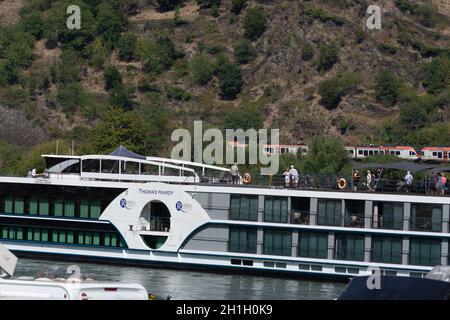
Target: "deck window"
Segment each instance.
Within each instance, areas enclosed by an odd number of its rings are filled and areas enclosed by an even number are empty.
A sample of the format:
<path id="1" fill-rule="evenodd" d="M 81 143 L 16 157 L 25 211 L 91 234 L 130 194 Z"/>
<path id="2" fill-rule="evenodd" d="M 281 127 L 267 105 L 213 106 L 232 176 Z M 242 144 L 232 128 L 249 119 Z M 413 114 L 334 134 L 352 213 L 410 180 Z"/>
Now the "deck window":
<path id="1" fill-rule="evenodd" d="M 331 200 L 319 199 L 318 204 L 318 225 L 331 225 L 338 226 L 341 224 L 342 206 L 342 200 Z"/>
<path id="2" fill-rule="evenodd" d="M 231 252 L 252 253 L 256 253 L 257 229 L 253 228 L 230 227 L 229 232 L 229 251 Z"/>
<path id="3" fill-rule="evenodd" d="M 119 160 L 102 160 L 101 163 L 101 167 L 102 173 L 117 174 L 119 173 Z"/>
<path id="4" fill-rule="evenodd" d="M 364 227 L 364 218 L 365 206 L 365 202 L 361 200 L 346 200 L 345 203 L 345 226 L 350 227 L 357 227 L 361 228 Z"/>
<path id="5" fill-rule="evenodd" d="M 410 245 L 409 264 L 414 265 L 436 266 L 441 264 L 441 240 L 420 238 L 410 238 Z"/>
<path id="6" fill-rule="evenodd" d="M 442 206 L 431 205 L 425 204 L 411 204 L 411 230 L 417 231 L 421 231 L 442 232 Z"/>
<path id="7" fill-rule="evenodd" d="M 274 255 L 291 256 L 292 254 L 292 233 L 291 231 L 271 229 L 265 229 L 264 232 L 263 250 L 264 254 L 270 255 Z"/>
<path id="8" fill-rule="evenodd" d="M 390 237 L 372 236 L 372 244 L 371 261 L 374 262 L 390 263 L 397 264 L 402 264 L 402 238 Z"/>
<path id="9" fill-rule="evenodd" d="M 287 223 L 289 219 L 288 204 L 288 199 L 284 197 L 265 197 L 264 217 L 264 221 L 268 222 L 272 222 Z"/>
<path id="10" fill-rule="evenodd" d="M 233 220 L 258 221 L 258 196 L 231 195 L 230 203 L 230 219 Z"/>
<path id="11" fill-rule="evenodd" d="M 139 164 L 138 162 L 128 161 L 122 161 L 121 164 L 122 164 L 121 173 L 124 174 L 129 174 L 138 175 L 139 173 Z"/>
<path id="12" fill-rule="evenodd" d="M 336 235 L 335 258 L 339 260 L 343 260 L 364 261 L 364 236 L 354 235 L 346 235 L 340 234 L 342 235 Z"/>
<path id="13" fill-rule="evenodd" d="M 403 221 L 404 203 L 399 203 L 378 202 L 374 204 L 373 211 L 373 227 L 381 229 L 392 229 L 399 230 L 403 229 Z"/>
<path id="14" fill-rule="evenodd" d="M 301 257 L 318 258 L 325 259 L 327 258 L 328 240 L 328 233 L 312 232 L 299 232 L 299 240 L 298 255 Z"/>
<path id="15" fill-rule="evenodd" d="M 85 159 L 87 160 L 82 160 L 82 171 L 88 173 L 99 173 L 100 171 L 100 160 L 98 159 Z"/>
<path id="16" fill-rule="evenodd" d="M 5 197 L 4 202 L 4 212 L 7 213 L 13 213 L 13 208 L 14 204 L 13 199 L 12 197 Z"/>

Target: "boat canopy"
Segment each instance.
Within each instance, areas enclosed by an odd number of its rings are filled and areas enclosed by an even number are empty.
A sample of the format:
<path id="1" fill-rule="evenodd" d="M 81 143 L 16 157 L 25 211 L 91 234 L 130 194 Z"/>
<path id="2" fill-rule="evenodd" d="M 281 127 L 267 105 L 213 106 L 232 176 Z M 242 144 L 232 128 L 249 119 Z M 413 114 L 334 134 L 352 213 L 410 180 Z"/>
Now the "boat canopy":
<path id="1" fill-rule="evenodd" d="M 121 144 L 118 148 L 111 153 L 109 155 L 136 159 L 145 160 L 146 158 L 147 157 L 138 154 L 129 150 L 123 146 Z"/>
<path id="2" fill-rule="evenodd" d="M 434 164 L 421 164 L 412 162 L 408 162 L 397 162 L 384 164 L 374 163 L 359 163 L 354 166 L 355 169 L 374 168 L 389 169 L 409 171 L 412 173 L 431 170 L 437 171 L 441 170 L 442 171 L 450 171 L 450 167 L 446 167 L 438 166 Z"/>

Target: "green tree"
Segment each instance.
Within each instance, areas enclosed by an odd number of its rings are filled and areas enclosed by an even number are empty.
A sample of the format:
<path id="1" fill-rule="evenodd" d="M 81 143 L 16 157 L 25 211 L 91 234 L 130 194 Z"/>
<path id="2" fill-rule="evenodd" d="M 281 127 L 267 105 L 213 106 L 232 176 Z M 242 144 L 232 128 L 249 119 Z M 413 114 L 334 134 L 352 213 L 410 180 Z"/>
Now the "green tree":
<path id="1" fill-rule="evenodd" d="M 258 112 L 253 108 L 244 108 L 240 107 L 226 113 L 223 123 L 223 128 L 228 129 L 242 129 L 244 130 L 253 129 L 257 130 L 263 127 L 263 121 L 262 117 L 259 112 Z"/>
<path id="2" fill-rule="evenodd" d="M 104 71 L 105 90 L 108 91 L 118 86 L 122 86 L 122 76 L 119 70 L 114 66 L 108 66 Z"/>
<path id="3" fill-rule="evenodd" d="M 145 125 L 143 121 L 137 117 L 136 113 L 132 111 L 125 111 L 120 108 L 116 108 L 112 107 L 102 115 L 100 123 L 93 129 L 91 137 L 92 139 L 91 145 L 85 147 L 85 153 L 107 154 L 115 150 L 118 146 L 122 145 L 128 149 L 141 154 L 145 154 L 145 145 L 144 141 L 145 137 Z"/>
<path id="4" fill-rule="evenodd" d="M 376 79 L 375 92 L 376 98 L 378 101 L 387 106 L 392 106 L 396 104 L 400 91 L 402 84 L 400 80 L 391 72 L 388 70 L 383 70 L 378 73 Z"/>
<path id="5" fill-rule="evenodd" d="M 64 86 L 60 86 L 58 89 L 57 98 L 58 104 L 62 107 L 63 111 L 68 112 L 73 112 L 80 107 L 84 107 L 86 101 L 85 98 L 86 98 L 84 90 L 80 83 L 76 82 L 72 82 Z"/>
<path id="6" fill-rule="evenodd" d="M 98 13 L 96 19 L 98 23 L 97 26 L 97 31 L 99 35 L 102 39 L 104 44 L 112 44 L 116 42 L 122 32 L 126 29 L 127 23 L 126 17 L 120 9 L 115 8 L 108 2 L 103 2 L 98 6 L 97 11 Z"/>
<path id="7" fill-rule="evenodd" d="M 236 60 L 241 64 L 245 64 L 251 61 L 256 58 L 257 54 L 257 53 L 250 40 L 246 39 L 245 39 L 236 44 L 234 48 L 234 52 Z"/>
<path id="8" fill-rule="evenodd" d="M 192 74 L 194 81 L 202 85 L 207 84 L 211 80 L 212 76 L 215 71 L 215 66 L 211 62 L 209 58 L 204 55 L 198 55 L 194 57 L 190 62 L 190 66 Z"/>
<path id="9" fill-rule="evenodd" d="M 402 127 L 408 131 L 415 133 L 419 129 L 423 127 L 431 121 L 432 116 L 436 109 L 437 103 L 437 99 L 433 96 L 428 95 L 424 96 L 420 96 L 412 95 L 406 99 L 406 101 L 402 102 L 400 110 L 399 122 Z"/>
<path id="10" fill-rule="evenodd" d="M 446 89 L 450 87 L 450 58 L 444 55 L 434 58 L 432 61 L 426 68 L 426 77 L 423 84 L 429 94 L 438 94 Z"/>
<path id="11" fill-rule="evenodd" d="M 44 22 L 42 18 L 41 17 L 40 13 L 36 12 L 33 12 L 30 14 L 22 17 L 21 24 L 25 32 L 26 32 L 32 35 L 38 40 L 40 40 L 44 34 Z"/>
<path id="12" fill-rule="evenodd" d="M 328 70 L 332 68 L 334 64 L 338 62 L 339 50 L 339 49 L 335 43 L 331 43 L 325 45 L 320 48 L 319 63 L 318 62 L 319 70 L 324 70 L 324 71 Z"/>
<path id="13" fill-rule="evenodd" d="M 337 107 L 340 103 L 341 99 L 349 89 L 354 88 L 358 85 L 359 80 L 359 76 L 354 73 L 341 73 L 331 79 L 325 81 L 320 84 L 319 89 L 319 93 L 322 98 L 321 102 L 325 107 L 329 109 L 333 109 Z"/>
<path id="14" fill-rule="evenodd" d="M 151 155 L 156 155 L 160 154 L 164 147 L 169 142 L 170 132 L 169 124 L 168 120 L 169 116 L 167 111 L 163 105 L 160 94 L 153 92 L 145 96 L 143 103 L 140 106 L 138 113 L 139 117 L 145 123 L 145 144 L 146 154 Z"/>
<path id="15" fill-rule="evenodd" d="M 244 28 L 245 32 L 244 33 L 245 37 L 254 41 L 258 39 L 265 31 L 267 28 L 267 18 L 263 8 L 261 7 L 255 7 L 249 9 L 244 19 Z"/>
<path id="16" fill-rule="evenodd" d="M 144 67 L 145 71 L 152 75 L 158 75 L 173 66 L 174 60 L 184 57 L 184 53 L 178 51 L 175 47 L 175 45 L 171 39 L 167 37 L 158 37 L 155 41 L 150 41 L 140 42 L 139 49 L 139 54 L 144 63 Z"/>
<path id="17" fill-rule="evenodd" d="M 247 0 L 232 0 L 231 7 L 230 11 L 234 14 L 238 16 L 245 7 L 247 3 Z"/>
<path id="18" fill-rule="evenodd" d="M 304 163 L 303 170 L 308 173 L 338 174 L 348 161 L 347 152 L 345 149 L 341 140 L 333 138 L 314 137 L 310 145 L 310 151 L 308 155 L 304 157 Z"/>
<path id="19" fill-rule="evenodd" d="M 108 50 L 104 47 L 102 42 L 100 38 L 96 38 L 89 46 L 90 56 L 90 64 L 95 67 L 98 68 L 102 68 L 108 55 Z"/>
<path id="20" fill-rule="evenodd" d="M 116 107 L 119 107 L 125 110 L 131 110 L 133 107 L 133 99 L 131 94 L 132 88 L 125 87 L 124 85 L 116 85 L 116 86 L 112 88 L 109 92 L 109 96 L 108 101 L 109 105 Z"/>
<path id="21" fill-rule="evenodd" d="M 243 83 L 242 77 L 242 73 L 239 65 L 232 63 L 228 61 L 223 61 L 225 62 L 221 63 L 218 69 L 218 73 L 219 85 L 221 92 L 224 97 L 234 99 L 240 93 Z"/>
<path id="22" fill-rule="evenodd" d="M 123 61 L 130 61 L 134 59 L 136 50 L 137 42 L 137 36 L 131 33 L 126 33 L 121 35 L 119 40 L 117 44 L 118 52 L 119 59 Z"/>

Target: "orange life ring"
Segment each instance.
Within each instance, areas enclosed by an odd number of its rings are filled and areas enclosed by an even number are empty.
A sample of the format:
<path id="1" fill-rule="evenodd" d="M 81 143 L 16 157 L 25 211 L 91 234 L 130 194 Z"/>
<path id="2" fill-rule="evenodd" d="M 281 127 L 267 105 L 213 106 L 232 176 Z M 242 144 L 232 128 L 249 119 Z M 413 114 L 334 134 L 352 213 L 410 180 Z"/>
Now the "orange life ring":
<path id="1" fill-rule="evenodd" d="M 345 189 L 347 185 L 347 181 L 343 178 L 342 178 L 338 180 L 338 187 L 341 189 Z"/>
<path id="2" fill-rule="evenodd" d="M 252 180 L 252 175 L 251 177 L 250 173 L 245 173 L 243 176 L 243 181 L 245 184 L 249 184 Z"/>

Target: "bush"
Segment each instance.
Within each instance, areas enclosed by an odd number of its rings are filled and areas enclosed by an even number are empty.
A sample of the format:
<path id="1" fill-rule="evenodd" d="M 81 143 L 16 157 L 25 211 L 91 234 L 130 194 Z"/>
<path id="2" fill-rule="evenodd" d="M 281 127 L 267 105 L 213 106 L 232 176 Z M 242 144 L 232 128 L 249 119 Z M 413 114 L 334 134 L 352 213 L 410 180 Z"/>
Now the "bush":
<path id="1" fill-rule="evenodd" d="M 304 61 L 308 61 L 312 59 L 314 55 L 314 50 L 312 45 L 308 43 L 305 43 L 302 49 L 302 58 Z"/>
<path id="2" fill-rule="evenodd" d="M 313 20 L 318 19 L 323 22 L 326 22 L 331 21 L 337 25 L 342 26 L 345 22 L 346 21 L 342 18 L 337 16 L 333 16 L 329 14 L 323 10 L 318 8 L 311 8 L 313 9 L 308 9 L 305 14 L 306 14 L 309 23 L 311 23 Z"/>
<path id="3" fill-rule="evenodd" d="M 190 94 L 186 91 L 183 89 L 173 85 L 171 85 L 170 84 L 166 86 L 167 97 L 172 100 L 183 101 L 188 101 L 192 98 Z"/>
<path id="4" fill-rule="evenodd" d="M 182 5 L 183 1 L 184 0 L 157 0 L 157 10 L 164 12 L 167 11 L 175 10 L 178 6 Z"/>
<path id="5" fill-rule="evenodd" d="M 216 7 L 217 9 L 220 6 L 221 0 L 197 0 L 197 2 L 201 9 L 208 8 Z"/>
<path id="6" fill-rule="evenodd" d="M 376 78 L 376 84 L 375 89 L 376 99 L 383 104 L 387 106 L 392 106 L 396 104 L 399 95 L 399 91 L 401 87 L 401 81 L 391 72 L 387 70 L 381 70 L 378 74 Z"/>
<path id="7" fill-rule="evenodd" d="M 242 73 L 239 65 L 232 63 L 228 61 L 223 61 L 218 69 L 218 76 L 221 93 L 224 97 L 234 99 L 241 90 L 243 82 L 242 79 Z"/>
<path id="8" fill-rule="evenodd" d="M 435 110 L 437 105 L 437 101 L 435 97 L 427 95 L 428 96 L 421 96 L 411 95 L 406 101 L 402 103 L 400 111 L 399 122 L 404 128 L 411 131 L 415 131 L 420 128 L 424 127 L 430 121 Z"/>
<path id="9" fill-rule="evenodd" d="M 137 36 L 131 33 L 126 33 L 121 35 L 117 45 L 119 59 L 123 61 L 130 61 L 134 59 L 135 55 L 136 48 L 137 42 Z"/>
<path id="10" fill-rule="evenodd" d="M 244 24 L 245 34 L 244 32 L 245 37 L 254 41 L 258 39 L 265 31 L 267 27 L 267 18 L 263 8 L 259 7 L 255 7 L 248 10 L 248 11 L 244 19 Z"/>
<path id="11" fill-rule="evenodd" d="M 97 8 L 98 13 L 96 17 L 98 25 L 97 33 L 101 36 L 104 44 L 112 44 L 116 42 L 122 32 L 125 31 L 127 24 L 127 20 L 122 10 L 117 9 L 107 2 L 102 2 Z"/>
<path id="12" fill-rule="evenodd" d="M 334 64 L 338 62 L 339 49 L 335 43 L 331 43 L 325 45 L 321 47 L 320 51 L 319 62 L 319 70 L 328 70 L 332 68 Z"/>
<path id="13" fill-rule="evenodd" d="M 196 82 L 203 85 L 207 84 L 211 79 L 214 72 L 215 72 L 215 68 L 213 64 L 211 63 L 209 58 L 203 55 L 197 55 L 191 60 L 190 65 L 193 79 Z"/>
<path id="14" fill-rule="evenodd" d="M 126 88 L 122 85 L 118 85 L 111 89 L 109 93 L 109 97 L 108 102 L 110 106 L 123 108 L 121 109 L 125 110 L 131 110 L 133 107 L 133 100 L 131 96 L 131 88 Z"/>
<path id="15" fill-rule="evenodd" d="M 247 3 L 247 0 L 232 0 L 231 7 L 230 11 L 232 11 L 230 12 L 236 15 L 239 15 L 241 12 L 245 7 Z"/>
<path id="16" fill-rule="evenodd" d="M 408 0 L 395 0 L 396 5 L 402 12 L 409 13 L 417 17 L 418 17 L 419 22 L 423 25 L 427 27 L 434 27 L 438 23 L 439 19 L 439 15 L 437 11 L 432 6 L 427 4 L 423 5 L 414 3 Z"/>
<path id="17" fill-rule="evenodd" d="M 118 86 L 122 86 L 122 76 L 121 74 L 117 68 L 113 66 L 108 66 L 104 71 L 105 90 L 108 91 Z"/>
<path id="18" fill-rule="evenodd" d="M 332 109 L 336 108 L 339 104 L 342 98 L 349 89 L 356 87 L 359 81 L 358 75 L 353 73 L 341 73 L 331 79 L 325 81 L 320 84 L 319 89 L 319 93 L 322 98 L 321 103 L 328 109 Z"/>
<path id="19" fill-rule="evenodd" d="M 426 66 L 426 78 L 423 82 L 423 84 L 429 94 L 438 94 L 444 90 L 450 87 L 450 58 L 446 56 L 440 56 L 433 59 L 433 60 L 430 64 Z"/>
<path id="20" fill-rule="evenodd" d="M 347 153 L 341 140 L 333 138 L 315 137 L 310 144 L 310 151 L 308 155 L 304 157 L 303 166 L 303 172 L 309 173 L 338 174 L 348 161 Z"/>
<path id="21" fill-rule="evenodd" d="M 259 112 L 258 112 L 252 108 L 240 108 L 235 109 L 230 112 L 227 112 L 224 118 L 223 125 L 223 129 L 242 129 L 245 131 L 249 129 L 253 129 L 257 130 L 263 127 L 263 119 Z"/>
<path id="22" fill-rule="evenodd" d="M 79 107 L 83 107 L 85 101 L 85 97 L 84 90 L 80 83 L 76 82 L 73 82 L 65 86 L 59 87 L 57 95 L 57 102 L 61 107 L 63 111 L 68 112 L 72 112 L 79 108 Z"/>
<path id="23" fill-rule="evenodd" d="M 245 39 L 241 41 L 234 47 L 234 54 L 237 61 L 241 64 L 245 64 L 251 61 L 256 58 L 257 54 L 256 51 L 252 45 L 251 41 Z"/>
<path id="24" fill-rule="evenodd" d="M 149 42 L 141 43 L 140 54 L 142 60 L 144 60 L 144 67 L 145 71 L 152 75 L 158 75 L 171 67 L 176 59 L 184 57 L 184 53 L 177 51 L 173 42 L 170 38 L 166 37 L 160 37 L 155 40 Z"/>

